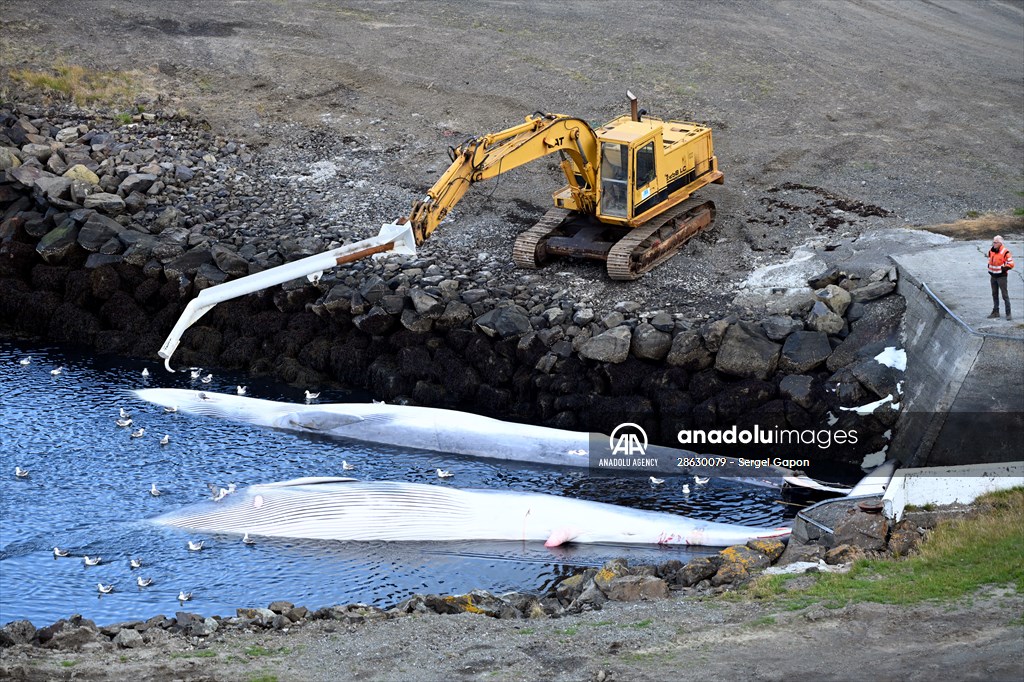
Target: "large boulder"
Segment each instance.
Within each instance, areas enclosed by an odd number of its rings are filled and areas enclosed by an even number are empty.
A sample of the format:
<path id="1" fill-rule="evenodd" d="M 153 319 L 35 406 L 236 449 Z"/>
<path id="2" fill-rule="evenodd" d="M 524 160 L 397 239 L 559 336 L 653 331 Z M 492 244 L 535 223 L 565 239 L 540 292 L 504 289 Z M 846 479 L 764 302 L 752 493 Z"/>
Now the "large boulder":
<path id="1" fill-rule="evenodd" d="M 701 335 L 698 331 L 691 330 L 678 333 L 674 338 L 666 359 L 667 363 L 672 366 L 681 367 L 689 371 L 696 372 L 709 368 L 713 364 L 714 358 L 711 352 L 706 349 L 702 340 Z"/>
<path id="2" fill-rule="evenodd" d="M 490 310 L 477 318 L 473 324 L 488 336 L 502 339 L 519 336 L 533 330 L 529 317 L 520 310 L 513 306 L 507 306 Z"/>
<path id="3" fill-rule="evenodd" d="M 871 514 L 856 510 L 851 510 L 848 515 L 837 523 L 834 529 L 835 546 L 846 545 L 868 551 L 881 551 L 887 548 L 888 521 L 882 514 Z"/>
<path id="4" fill-rule="evenodd" d="M 824 303 L 837 315 L 842 317 L 851 301 L 851 294 L 843 288 L 834 284 L 829 284 L 823 288 L 815 291 L 815 297 Z"/>
<path id="5" fill-rule="evenodd" d="M 672 339 L 671 334 L 657 329 L 650 323 L 640 323 L 633 332 L 631 346 L 633 354 L 638 358 L 657 361 L 664 359 L 672 346 Z"/>
<path id="6" fill-rule="evenodd" d="M 157 179 L 156 175 L 145 173 L 129 174 L 119 185 L 118 191 L 122 196 L 126 196 L 136 191 L 144 193 L 152 186 Z"/>
<path id="7" fill-rule="evenodd" d="M 762 320 L 761 325 L 767 337 L 774 341 L 782 341 L 794 332 L 803 330 L 804 326 L 802 321 L 794 318 L 788 315 L 774 315 Z"/>
<path id="8" fill-rule="evenodd" d="M 715 362 L 715 369 L 723 373 L 738 377 L 766 379 L 774 373 L 778 364 L 781 346 L 767 338 L 759 325 L 739 321 L 728 328 L 717 354 Z"/>
<path id="9" fill-rule="evenodd" d="M 61 262 L 75 249 L 79 230 L 74 221 L 69 219 L 43 236 L 36 246 L 36 250 L 49 265 Z"/>
<path id="10" fill-rule="evenodd" d="M 832 352 L 827 336 L 824 332 L 808 331 L 797 331 L 788 336 L 782 348 L 779 364 L 779 369 L 788 373 L 801 374 L 811 371 L 824 363 Z"/>
<path id="11" fill-rule="evenodd" d="M 812 330 L 829 334 L 837 334 L 843 329 L 844 321 L 842 317 L 837 314 L 824 303 L 820 300 L 815 302 L 807 317 L 807 325 Z"/>
<path id="12" fill-rule="evenodd" d="M 123 212 L 125 208 L 125 201 L 119 195 L 105 192 L 97 192 L 86 197 L 83 203 L 85 208 L 98 210 L 108 214 L 114 215 Z"/>
<path id="13" fill-rule="evenodd" d="M 816 401 L 813 389 L 813 378 L 809 376 L 796 374 L 786 376 L 782 379 L 779 385 L 780 394 L 784 399 L 788 399 L 805 409 L 810 409 Z"/>
<path id="14" fill-rule="evenodd" d="M 899 331 L 906 308 L 905 299 L 901 296 L 889 296 L 878 300 L 864 303 L 864 313 L 858 321 L 852 325 L 850 333 L 835 349 L 826 363 L 829 370 L 833 372 L 852 363 L 857 359 L 859 351 L 870 344 L 899 346 Z"/>
<path id="15" fill-rule="evenodd" d="M 630 329 L 626 326 L 619 326 L 608 330 L 586 341 L 579 350 L 579 354 L 584 358 L 601 362 L 618 363 L 624 362 L 629 354 L 632 336 Z"/>
<path id="16" fill-rule="evenodd" d="M 115 221 L 99 213 L 93 213 L 78 233 L 78 243 L 86 250 L 92 252 L 98 252 L 104 244 L 122 232 L 125 228 Z"/>

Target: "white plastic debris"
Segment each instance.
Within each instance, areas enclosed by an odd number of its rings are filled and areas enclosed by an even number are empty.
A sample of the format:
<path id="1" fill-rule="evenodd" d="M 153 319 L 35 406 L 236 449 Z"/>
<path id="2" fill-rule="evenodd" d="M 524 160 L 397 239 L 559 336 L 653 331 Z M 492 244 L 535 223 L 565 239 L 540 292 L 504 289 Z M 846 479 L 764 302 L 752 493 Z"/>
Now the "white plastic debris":
<path id="1" fill-rule="evenodd" d="M 905 371 L 907 364 L 907 358 L 905 349 L 897 349 L 894 347 L 887 347 L 880 353 L 873 358 L 881 364 L 900 371 Z"/>

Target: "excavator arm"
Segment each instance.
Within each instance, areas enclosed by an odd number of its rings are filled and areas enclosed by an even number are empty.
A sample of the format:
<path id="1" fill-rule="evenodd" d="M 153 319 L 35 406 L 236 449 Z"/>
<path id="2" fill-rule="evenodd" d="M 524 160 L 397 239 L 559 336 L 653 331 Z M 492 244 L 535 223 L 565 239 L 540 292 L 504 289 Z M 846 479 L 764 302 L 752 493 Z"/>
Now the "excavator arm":
<path id="1" fill-rule="evenodd" d="M 563 115 L 537 113 L 527 117 L 524 123 L 499 132 L 471 139 L 457 148 L 450 149 L 451 165 L 431 188 L 424 199 L 415 202 L 407 221 L 418 245 L 429 237 L 473 183 L 488 179 L 552 153 L 561 152 L 561 165 L 577 208 L 592 211 L 596 202 L 598 141 L 596 134 L 584 120 Z"/>

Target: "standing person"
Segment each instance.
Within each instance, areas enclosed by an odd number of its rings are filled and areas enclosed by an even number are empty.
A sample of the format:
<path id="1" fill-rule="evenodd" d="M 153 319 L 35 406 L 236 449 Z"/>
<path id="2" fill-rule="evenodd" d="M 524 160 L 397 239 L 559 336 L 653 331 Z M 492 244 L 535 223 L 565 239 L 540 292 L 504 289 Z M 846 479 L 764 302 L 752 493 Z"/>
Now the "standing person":
<path id="1" fill-rule="evenodd" d="M 999 318 L 998 300 L 1000 291 L 1004 302 L 1007 321 L 1012 319 L 1010 301 L 1008 290 L 1008 273 L 1015 265 L 1011 254 L 1004 244 L 1002 236 L 996 235 L 993 239 L 991 248 L 988 254 L 988 269 L 990 276 L 993 305 L 993 309 L 988 318 Z"/>

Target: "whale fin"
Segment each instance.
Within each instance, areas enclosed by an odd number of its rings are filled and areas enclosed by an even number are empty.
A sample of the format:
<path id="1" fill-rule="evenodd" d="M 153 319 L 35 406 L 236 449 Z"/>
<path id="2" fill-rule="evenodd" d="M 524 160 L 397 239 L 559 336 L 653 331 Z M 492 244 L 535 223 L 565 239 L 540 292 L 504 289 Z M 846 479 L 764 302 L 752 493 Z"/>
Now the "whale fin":
<path id="1" fill-rule="evenodd" d="M 351 414 L 323 411 L 303 411 L 290 414 L 285 418 L 289 425 L 313 431 L 328 431 L 363 421 L 362 417 Z"/>
<path id="2" fill-rule="evenodd" d="M 566 527 L 558 528 L 553 530 L 549 537 L 545 542 L 545 547 L 556 547 L 574 540 L 577 534 L 577 530 Z"/>

